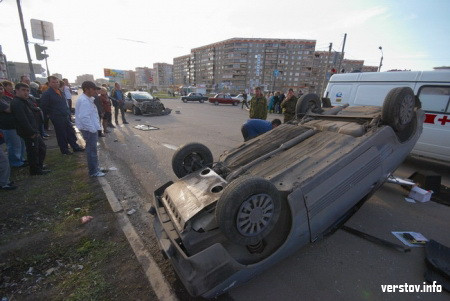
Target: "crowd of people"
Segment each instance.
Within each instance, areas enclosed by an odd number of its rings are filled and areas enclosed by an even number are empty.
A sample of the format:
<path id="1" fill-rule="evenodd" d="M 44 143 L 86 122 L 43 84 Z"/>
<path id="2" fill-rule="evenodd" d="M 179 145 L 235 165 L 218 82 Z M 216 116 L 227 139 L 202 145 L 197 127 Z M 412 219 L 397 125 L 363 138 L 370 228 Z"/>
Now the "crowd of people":
<path id="1" fill-rule="evenodd" d="M 256 87 L 254 90 L 254 96 L 250 99 L 249 117 L 250 119 L 242 125 L 241 130 L 244 140 L 246 141 L 267 132 L 281 124 L 280 119 L 275 119 L 270 122 L 266 120 L 269 112 L 270 113 L 284 114 L 284 118 L 283 122 L 285 123 L 295 118 L 297 101 L 303 95 L 300 89 L 298 93 L 298 97 L 296 97 L 293 89 L 288 90 L 287 97 L 284 93 L 278 92 L 268 92 L 269 102 L 263 94 L 260 87 Z M 246 93 L 242 105 L 242 109 L 245 104 L 248 108 Z"/>
<path id="2" fill-rule="evenodd" d="M 54 76 L 47 77 L 48 82 L 42 85 L 38 82 L 31 82 L 28 76 L 22 76 L 19 83 L 15 84 L 9 81 L 0 82 L 0 144 L 6 143 L 7 156 L 0 145 L 0 190 L 13 190 L 18 187 L 10 180 L 11 168 L 29 167 L 29 175 L 43 175 L 52 171 L 44 164 L 46 153 L 46 148 L 45 140 L 51 136 L 47 133 L 52 130 L 48 125 L 51 120 L 59 149 L 62 155 L 71 155 L 75 152 L 86 152 L 90 176 L 97 177 L 106 175 L 98 168 L 97 149 L 97 139 L 109 132 L 108 128 L 114 128 L 112 121 L 112 105 L 115 109 L 115 122 L 118 126 L 118 113 L 121 112 L 122 123 L 127 124 L 124 107 L 124 94 L 117 82 L 109 97 L 107 86 L 97 87 L 93 82 L 87 81 L 82 84 L 83 93 L 77 101 L 76 108 L 73 109 L 71 88 L 67 79 L 60 80 Z M 76 124 L 86 143 L 86 150 L 78 144 L 73 120 L 74 111 Z"/>

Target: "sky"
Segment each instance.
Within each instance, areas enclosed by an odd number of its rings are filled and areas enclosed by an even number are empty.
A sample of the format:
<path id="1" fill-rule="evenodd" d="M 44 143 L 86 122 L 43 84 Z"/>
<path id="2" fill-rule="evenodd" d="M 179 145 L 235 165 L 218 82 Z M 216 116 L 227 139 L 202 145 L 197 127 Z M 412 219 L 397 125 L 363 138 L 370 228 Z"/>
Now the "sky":
<path id="1" fill-rule="evenodd" d="M 437 66 L 450 66 L 450 0 L 348 0 L 344 1 L 330 0 L 301 1 L 297 0 L 230 0 L 226 1 L 206 0 L 167 0 L 163 1 L 143 0 L 21 0 L 22 11 L 30 42 L 29 46 L 33 63 L 41 63 L 45 69 L 45 61 L 36 61 L 33 43 L 43 42 L 32 38 L 30 19 L 37 19 L 53 23 L 56 42 L 46 41 L 50 73 L 59 73 L 73 81 L 80 74 L 93 74 L 95 78 L 103 78 L 103 68 L 132 70 L 136 67 L 152 67 L 155 62 L 173 63 L 173 58 L 188 54 L 194 48 L 235 37 L 256 38 L 309 39 L 316 40 L 316 50 L 325 51 L 332 42 L 334 51 L 341 51 L 346 32 L 345 59 L 363 59 L 366 65 L 378 66 L 381 58 L 380 45 L 383 52 L 382 72 L 392 69 L 431 70 Z M 0 44 L 9 61 L 27 62 L 27 58 L 21 31 L 16 0 L 0 0 Z"/>

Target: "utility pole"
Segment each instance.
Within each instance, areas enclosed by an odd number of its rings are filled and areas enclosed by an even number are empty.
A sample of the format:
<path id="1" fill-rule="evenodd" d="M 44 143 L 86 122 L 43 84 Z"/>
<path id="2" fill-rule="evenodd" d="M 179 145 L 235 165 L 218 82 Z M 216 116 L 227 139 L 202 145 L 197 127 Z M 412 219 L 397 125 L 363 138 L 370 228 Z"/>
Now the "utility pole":
<path id="1" fill-rule="evenodd" d="M 28 39 L 26 30 L 24 25 L 23 16 L 20 3 L 20 0 L 17 0 L 17 4 L 19 15 L 22 31 L 25 47 L 27 55 L 30 72 L 30 78 L 33 82 L 35 79 L 35 75 L 33 66 L 29 50 L 28 43 Z"/>
<path id="2" fill-rule="evenodd" d="M 341 67 L 344 56 L 344 52 L 346 40 L 347 35 L 345 32 L 344 37 L 343 44 L 341 54 L 341 58 L 339 63 L 339 67 L 338 68 L 337 73 L 341 73 Z"/>
<path id="3" fill-rule="evenodd" d="M 330 43 L 329 45 L 329 49 L 328 56 L 326 62 L 325 72 L 324 74 L 323 81 L 320 93 L 320 96 L 323 96 L 323 93 L 325 89 L 325 85 L 327 80 L 327 74 L 329 66 L 329 61 L 331 56 L 331 52 L 333 43 Z"/>

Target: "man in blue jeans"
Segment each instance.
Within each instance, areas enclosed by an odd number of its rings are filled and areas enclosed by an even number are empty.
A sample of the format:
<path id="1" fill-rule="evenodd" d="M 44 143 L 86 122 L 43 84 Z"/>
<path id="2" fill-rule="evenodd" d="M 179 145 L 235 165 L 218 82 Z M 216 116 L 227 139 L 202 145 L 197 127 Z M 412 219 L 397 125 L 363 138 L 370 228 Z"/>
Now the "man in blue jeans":
<path id="1" fill-rule="evenodd" d="M 97 107 L 94 103 L 94 98 L 97 94 L 97 87 L 92 81 L 84 81 L 81 87 L 83 92 L 77 99 L 75 111 L 75 122 L 77 127 L 81 132 L 86 143 L 85 149 L 87 158 L 89 173 L 90 177 L 101 177 L 106 175 L 99 168 L 98 163 L 97 146 L 98 136 L 98 132 L 101 128 L 99 118 Z"/>
<path id="2" fill-rule="evenodd" d="M 249 119 L 242 125 L 241 130 L 244 140 L 245 141 L 247 141 L 256 137 L 273 129 L 281 124 L 281 120 L 275 118 L 272 122 L 268 121 L 259 119 Z"/>

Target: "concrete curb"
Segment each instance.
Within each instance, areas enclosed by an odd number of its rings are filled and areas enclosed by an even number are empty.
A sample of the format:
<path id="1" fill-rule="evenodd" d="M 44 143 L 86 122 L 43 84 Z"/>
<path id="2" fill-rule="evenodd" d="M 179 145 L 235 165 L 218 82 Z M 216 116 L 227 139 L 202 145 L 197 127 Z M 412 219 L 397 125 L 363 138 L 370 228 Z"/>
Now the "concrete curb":
<path id="1" fill-rule="evenodd" d="M 119 201 L 112 190 L 109 184 L 105 178 L 98 178 L 99 181 L 106 195 L 112 209 L 116 215 L 120 226 L 135 254 L 137 259 L 143 268 L 150 284 L 159 300 L 173 301 L 178 300 L 172 291 L 169 285 L 165 279 L 161 271 L 151 255 L 147 250 L 139 236 L 135 230 L 123 209 Z"/>
<path id="2" fill-rule="evenodd" d="M 130 245 L 134 252 L 137 259 L 141 265 L 148 280 L 152 288 L 159 300 L 166 301 L 174 301 L 179 300 L 172 291 L 170 286 L 166 280 L 154 259 L 145 247 L 144 244 L 135 230 L 122 206 L 111 188 L 111 187 L 106 179 L 102 177 L 97 177 L 98 180 L 101 185 L 104 192 L 113 211 L 116 215 L 118 222 Z M 75 126 L 77 137 L 80 141 L 84 141 L 79 131 Z"/>

